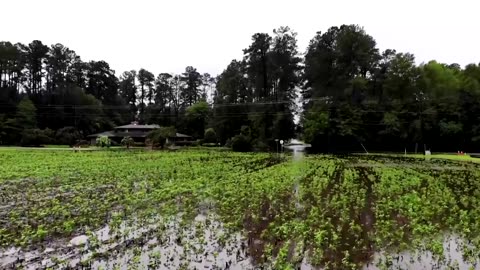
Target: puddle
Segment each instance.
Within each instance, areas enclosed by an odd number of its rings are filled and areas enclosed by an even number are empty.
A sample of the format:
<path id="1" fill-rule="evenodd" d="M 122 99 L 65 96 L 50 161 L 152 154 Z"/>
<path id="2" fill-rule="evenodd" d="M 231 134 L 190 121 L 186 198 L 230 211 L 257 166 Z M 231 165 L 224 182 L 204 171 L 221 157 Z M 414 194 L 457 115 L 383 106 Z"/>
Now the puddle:
<path id="1" fill-rule="evenodd" d="M 306 148 L 310 147 L 310 145 L 305 144 L 300 141 L 294 139 L 292 140 L 291 140 L 290 144 L 284 146 L 284 148 L 290 151 L 292 151 L 293 158 L 293 162 L 301 162 L 305 156 L 305 152 Z M 294 193 L 296 208 L 299 209 L 302 207 L 299 197 L 300 189 L 300 185 L 299 180 L 295 183 L 293 193 Z M 298 175 L 303 175 L 300 171 Z"/>
<path id="2" fill-rule="evenodd" d="M 363 267 L 364 270 L 396 269 L 414 269 L 418 270 L 441 269 L 480 269 L 480 259 L 477 257 L 475 262 L 468 262 L 463 258 L 462 247 L 466 242 L 457 236 L 453 235 L 445 236 L 443 240 L 443 258 L 438 258 L 438 256 L 434 256 L 431 251 L 418 251 L 414 252 L 406 251 L 398 253 L 390 254 L 383 252 L 377 252 L 374 254 L 373 261 Z"/>
<path id="3" fill-rule="evenodd" d="M 119 238 L 112 232 L 108 226 L 97 231 L 90 237 L 83 235 L 72 238 L 66 245 L 55 248 L 47 248 L 49 252 L 41 251 L 33 251 L 25 252 L 16 248 L 11 248 L 0 253 L 0 269 L 8 268 L 43 269 L 49 267 L 61 269 L 84 267 L 91 269 L 115 270 L 142 269 L 254 269 L 247 252 L 247 242 L 239 233 L 229 234 L 213 214 L 207 215 L 198 215 L 192 223 L 181 228 L 178 218 L 164 224 L 161 220 L 157 223 L 162 225 L 151 224 L 140 229 L 135 229 L 122 225 L 120 229 L 123 235 L 117 242 L 112 240 Z"/>

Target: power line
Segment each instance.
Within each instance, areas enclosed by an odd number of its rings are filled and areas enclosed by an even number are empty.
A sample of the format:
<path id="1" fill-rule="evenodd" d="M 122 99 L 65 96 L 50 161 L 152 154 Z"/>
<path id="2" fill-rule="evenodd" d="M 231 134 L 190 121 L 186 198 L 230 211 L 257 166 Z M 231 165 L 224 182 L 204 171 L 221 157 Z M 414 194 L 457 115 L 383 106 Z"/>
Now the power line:
<path id="1" fill-rule="evenodd" d="M 437 112 L 422 112 L 404 111 L 382 110 L 360 110 L 356 109 L 351 111 L 352 114 L 359 113 L 367 114 L 372 113 L 391 113 L 399 115 L 405 114 L 416 115 L 438 115 L 459 116 L 459 113 Z M 280 111 L 272 112 L 251 111 L 247 112 L 241 112 L 219 113 L 214 112 L 212 116 L 224 116 L 243 115 L 241 116 L 250 115 L 293 115 L 296 113 L 290 112 Z M 64 111 L 56 112 L 47 112 L 41 111 L 34 113 L 26 113 L 26 115 L 48 115 L 59 116 L 59 114 L 64 115 L 77 115 L 78 117 L 85 116 L 108 116 L 108 112 L 100 113 L 86 113 L 81 111 L 69 112 Z M 150 112 L 148 113 L 143 113 L 143 115 L 150 116 L 167 116 L 178 117 L 171 113 L 160 113 Z M 317 113 L 328 112 L 332 111 L 328 108 L 323 110 L 308 110 L 308 113 Z M 120 115 L 125 114 L 129 114 L 126 112 L 116 112 Z M 82 108 L 72 107 L 72 109 L 77 109 L 77 110 Z M 186 113 L 184 112 L 178 114 L 183 115 Z M 480 115 L 480 114 L 473 114 L 476 115 Z"/>

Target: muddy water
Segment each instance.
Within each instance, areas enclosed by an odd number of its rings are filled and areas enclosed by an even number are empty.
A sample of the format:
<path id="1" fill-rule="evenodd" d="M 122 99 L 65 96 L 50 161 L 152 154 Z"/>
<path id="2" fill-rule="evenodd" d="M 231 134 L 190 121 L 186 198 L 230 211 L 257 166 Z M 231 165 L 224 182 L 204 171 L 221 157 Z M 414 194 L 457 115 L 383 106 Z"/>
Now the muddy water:
<path id="1" fill-rule="evenodd" d="M 449 235 L 445 234 L 443 238 L 443 244 L 444 252 L 442 257 L 435 256 L 429 251 L 404 251 L 396 253 L 389 253 L 382 251 L 373 253 L 373 260 L 362 267 L 363 270 L 398 269 L 475 269 L 480 269 L 480 257 L 475 261 L 468 261 L 463 257 L 462 250 L 467 241 L 455 235 Z M 284 148 L 291 151 L 293 156 L 293 162 L 301 162 L 305 156 L 305 149 L 310 146 L 303 144 L 299 141 L 292 141 L 292 145 Z M 300 183 L 296 182 L 293 189 L 296 200 L 296 207 L 301 208 L 302 206 L 299 202 Z M 322 269 L 308 264 L 308 258 L 305 257 L 299 269 L 306 270 Z M 398 166 L 404 166 L 404 164 L 395 164 Z"/>
<path id="2" fill-rule="evenodd" d="M 288 145 L 284 147 L 287 151 L 292 151 L 293 158 L 293 162 L 301 162 L 303 159 L 305 155 L 305 151 L 308 146 L 309 148 L 309 145 L 303 144 L 303 143 L 295 139 L 291 141 L 292 145 Z M 302 207 L 299 196 L 300 190 L 300 184 L 299 182 L 303 174 L 302 172 L 299 172 L 299 176 L 297 181 L 294 185 L 294 191 L 293 189 L 295 200 L 296 208 L 298 209 Z"/>
<path id="3" fill-rule="evenodd" d="M 374 254 L 373 261 L 362 268 L 365 270 L 396 269 L 416 269 L 420 270 L 437 269 L 480 269 L 480 259 L 478 258 L 472 262 L 467 261 L 463 258 L 462 251 L 462 247 L 467 242 L 455 235 L 445 235 L 443 241 L 443 247 L 444 249 L 443 258 L 438 258 L 438 256 L 434 256 L 430 251 L 418 251 L 414 252 L 406 251 L 392 254 L 388 254 L 384 252 L 378 252 Z"/>
<path id="4" fill-rule="evenodd" d="M 291 151 L 293 154 L 293 160 L 296 161 L 301 161 L 303 158 L 305 154 L 306 148 L 310 147 L 310 145 L 309 144 L 305 144 L 300 141 L 293 139 L 290 143 L 290 145 L 288 145 L 284 146 L 285 150 L 287 151 Z"/>
<path id="5" fill-rule="evenodd" d="M 81 235 L 67 241 L 62 245 L 58 244 L 44 247 L 40 250 L 25 252 L 17 248 L 12 248 L 0 251 L 0 269 L 17 269 L 21 267 L 28 269 L 43 269 L 50 267 L 57 269 L 65 269 L 69 268 L 80 269 L 126 270 L 135 269 L 256 269 L 248 253 L 247 242 L 240 233 L 228 233 L 214 214 L 199 214 L 192 224 L 181 227 L 179 220 L 175 219 L 168 221 L 159 219 L 151 222 L 145 226 L 128 226 L 122 223 L 120 230 L 121 238 L 116 240 L 115 234 L 108 226 L 93 233 L 100 244 L 94 245 L 92 238 L 85 235 Z M 480 269 L 480 261 L 470 262 L 465 261 L 462 255 L 462 245 L 466 242 L 454 235 L 446 236 L 443 241 L 444 253 L 444 259 L 439 259 L 427 251 L 390 253 L 383 251 L 375 253 L 371 262 L 363 266 L 363 270 L 392 269 Z M 293 153 L 293 162 L 301 162 L 305 155 L 305 145 L 284 146 Z M 309 270 L 320 269 L 309 264 L 305 255 L 301 263 L 296 269 Z M 297 182 L 294 187 L 297 208 L 301 208 L 299 197 L 301 185 Z"/>
<path id="6" fill-rule="evenodd" d="M 246 242 L 239 233 L 231 234 L 224 230 L 223 226 L 214 215 L 198 215 L 192 224 L 181 229 L 179 220 L 170 221 L 160 228 L 155 225 L 150 225 L 140 228 L 121 226 L 121 230 L 124 235 L 119 241 L 112 241 L 115 237 L 108 226 L 96 232 L 94 237 L 78 236 L 71 240 L 69 244 L 43 250 L 25 252 L 14 248 L 0 252 L 0 269 L 16 269 L 22 267 L 26 269 L 43 269 L 50 267 L 57 269 L 101 269 L 105 270 L 150 269 L 254 269 L 247 253 Z"/>

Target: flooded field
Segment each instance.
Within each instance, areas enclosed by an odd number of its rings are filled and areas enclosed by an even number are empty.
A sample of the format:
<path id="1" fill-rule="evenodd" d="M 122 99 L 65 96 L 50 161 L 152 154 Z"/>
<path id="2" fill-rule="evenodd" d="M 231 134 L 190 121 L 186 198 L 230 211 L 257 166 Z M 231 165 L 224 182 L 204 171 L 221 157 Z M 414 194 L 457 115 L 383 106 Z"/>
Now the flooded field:
<path id="1" fill-rule="evenodd" d="M 474 163 L 382 156 L 326 156 L 304 155 L 302 145 L 286 146 L 284 154 L 245 154 L 209 151 L 152 152 L 141 151 L 70 152 L 66 151 L 0 150 L 0 245 L 0 269 L 6 269 L 309 269 L 477 269 L 480 256 L 480 166 Z"/>

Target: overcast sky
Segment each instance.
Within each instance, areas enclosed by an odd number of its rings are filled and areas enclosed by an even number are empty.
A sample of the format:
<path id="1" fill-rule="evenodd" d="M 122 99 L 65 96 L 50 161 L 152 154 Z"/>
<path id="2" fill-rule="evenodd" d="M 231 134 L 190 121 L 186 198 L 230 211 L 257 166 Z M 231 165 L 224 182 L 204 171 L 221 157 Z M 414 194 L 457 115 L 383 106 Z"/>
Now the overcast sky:
<path id="1" fill-rule="evenodd" d="M 380 50 L 391 48 L 401 52 L 412 52 L 419 63 L 435 59 L 441 62 L 465 64 L 480 62 L 480 51 L 479 20 L 480 1 L 476 0 L 363 0 L 334 0 L 330 1 L 314 0 L 243 0 L 239 1 L 223 0 L 111 0 L 0 0 L 0 40 L 28 43 L 37 38 L 47 45 L 61 43 L 76 51 L 84 60 L 106 60 L 117 75 L 126 70 L 145 68 L 155 74 L 162 72 L 182 72 L 187 65 L 192 65 L 200 71 L 218 75 L 232 59 L 241 59 L 243 50 L 250 44 L 252 35 L 257 32 L 271 32 L 275 27 L 287 25 L 298 33 L 299 52 L 304 52 L 309 41 L 317 31 L 325 31 L 331 26 L 346 24 L 359 24 L 375 39 Z"/>

